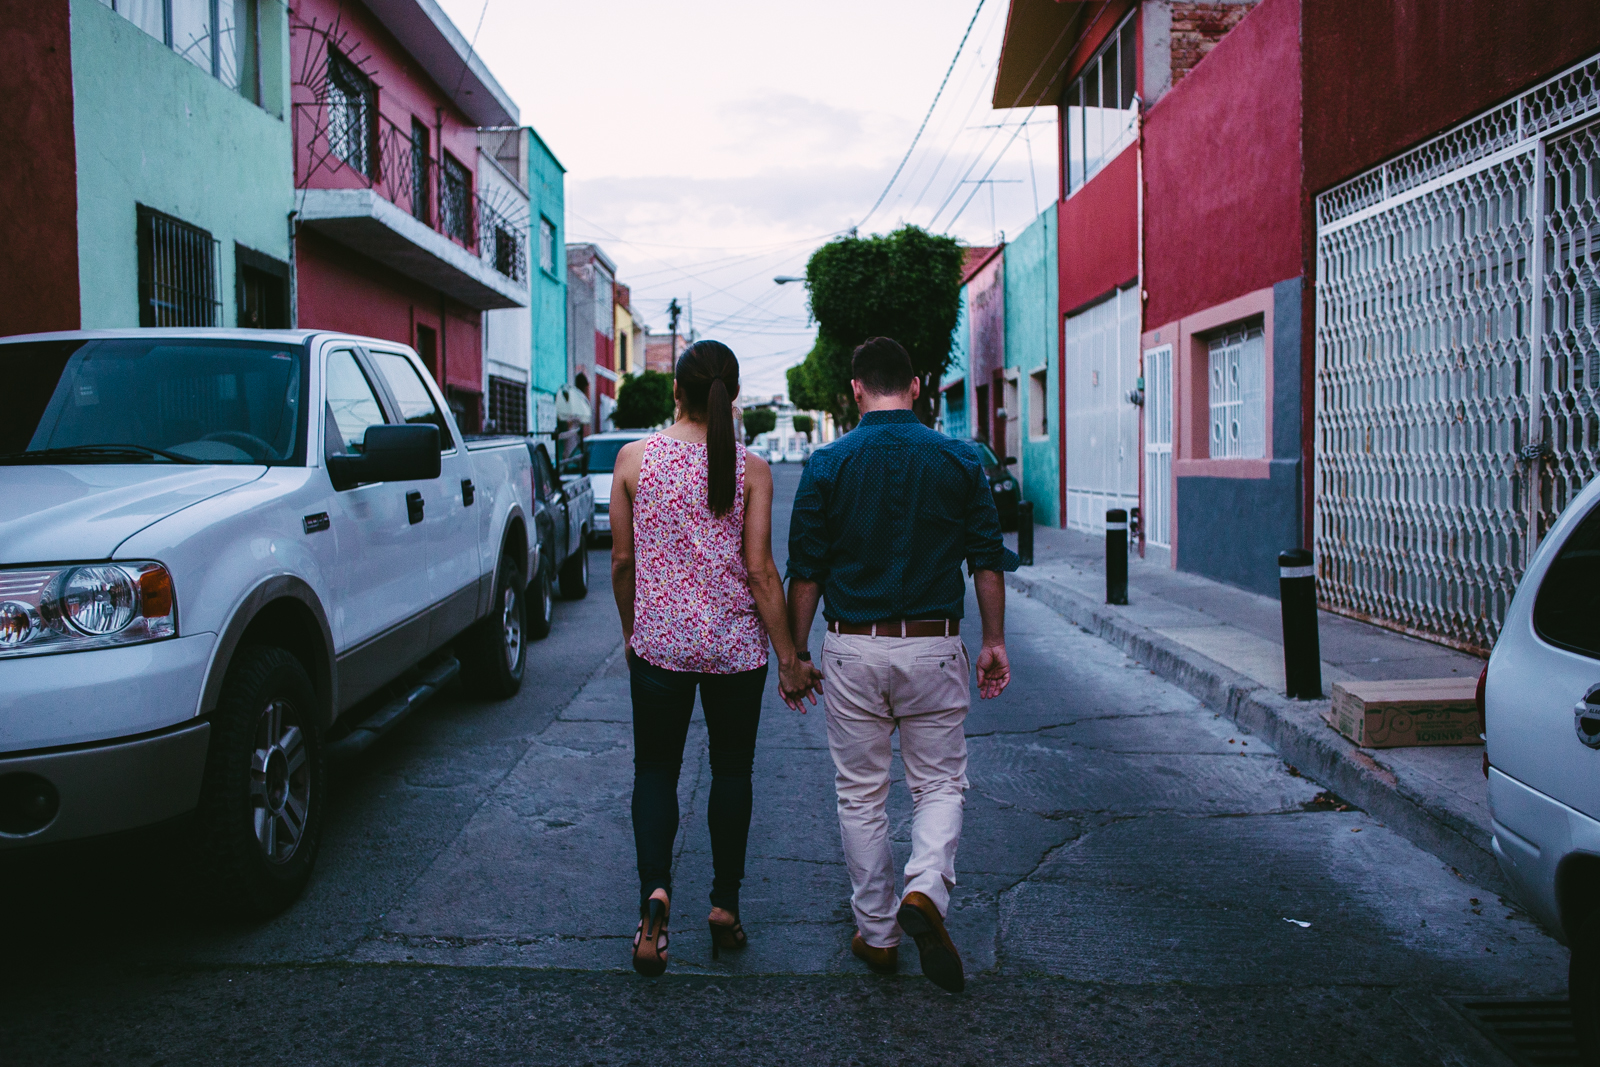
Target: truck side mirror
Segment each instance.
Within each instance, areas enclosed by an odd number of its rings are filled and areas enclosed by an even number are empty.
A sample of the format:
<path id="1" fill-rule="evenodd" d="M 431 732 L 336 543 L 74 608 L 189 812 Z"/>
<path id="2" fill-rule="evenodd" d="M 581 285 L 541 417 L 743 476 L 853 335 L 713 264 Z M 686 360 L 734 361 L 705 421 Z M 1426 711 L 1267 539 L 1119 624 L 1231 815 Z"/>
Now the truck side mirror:
<path id="1" fill-rule="evenodd" d="M 362 454 L 329 456 L 327 462 L 330 478 L 336 490 L 343 491 L 362 483 L 393 481 L 423 480 L 437 478 L 441 472 L 439 428 L 434 424 L 370 425 L 364 433 Z"/>

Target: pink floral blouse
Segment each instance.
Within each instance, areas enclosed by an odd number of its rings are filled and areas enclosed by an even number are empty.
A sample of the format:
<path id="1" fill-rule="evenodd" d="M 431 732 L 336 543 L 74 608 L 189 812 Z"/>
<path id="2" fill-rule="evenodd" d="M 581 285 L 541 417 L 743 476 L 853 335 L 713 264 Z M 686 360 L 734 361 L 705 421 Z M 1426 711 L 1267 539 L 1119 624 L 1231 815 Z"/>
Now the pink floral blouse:
<path id="1" fill-rule="evenodd" d="M 713 516 L 707 500 L 708 456 L 706 444 L 685 442 L 657 433 L 646 440 L 633 511 L 636 566 L 635 628 L 632 640 L 633 652 L 652 665 L 674 671 L 728 674 L 756 669 L 767 663 L 767 636 L 750 591 L 743 553 L 745 448 L 736 443 L 736 488 L 734 505 L 724 517 Z"/>

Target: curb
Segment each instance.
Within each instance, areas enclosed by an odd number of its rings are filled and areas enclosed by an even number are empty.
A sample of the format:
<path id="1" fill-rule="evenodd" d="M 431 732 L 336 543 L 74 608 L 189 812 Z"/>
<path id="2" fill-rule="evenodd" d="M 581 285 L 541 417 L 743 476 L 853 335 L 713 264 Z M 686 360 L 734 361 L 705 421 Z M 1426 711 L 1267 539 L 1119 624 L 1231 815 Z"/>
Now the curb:
<path id="1" fill-rule="evenodd" d="M 1289 699 L 1199 653 L 1123 617 L 1110 608 L 1050 580 L 1013 572 L 1004 575 L 1009 586 L 1061 614 L 1067 621 L 1108 642 L 1232 720 L 1267 739 L 1283 759 L 1307 777 L 1327 787 L 1442 861 L 1475 884 L 1502 894 L 1510 892 L 1492 852 L 1490 830 L 1457 814 L 1426 794 L 1397 780 L 1393 772 L 1333 731 L 1322 720 L 1330 701 L 1302 701 Z"/>

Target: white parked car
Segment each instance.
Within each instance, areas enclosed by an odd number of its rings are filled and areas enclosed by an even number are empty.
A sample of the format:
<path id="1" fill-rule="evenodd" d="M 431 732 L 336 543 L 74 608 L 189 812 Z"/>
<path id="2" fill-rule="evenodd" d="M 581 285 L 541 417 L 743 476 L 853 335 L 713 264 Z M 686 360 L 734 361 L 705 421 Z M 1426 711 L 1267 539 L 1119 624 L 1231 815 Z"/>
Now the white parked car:
<path id="1" fill-rule="evenodd" d="M 1518 896 L 1543 925 L 1572 948 L 1569 984 L 1574 1021 L 1585 1063 L 1600 1064 L 1600 479 L 1595 480 L 1569 505 L 1539 547 L 1515 595 L 1483 677 L 1487 769 L 1495 854 Z"/>
<path id="2" fill-rule="evenodd" d="M 328 800 L 325 770 L 328 742 L 357 751 L 456 674 L 479 694 L 505 698 L 520 686 L 525 662 L 524 597 L 528 576 L 538 574 L 529 452 L 521 438 L 466 440 L 416 353 L 392 342 L 320 332 L 168 329 L 57 333 L 5 339 L 0 346 L 7 391 L 0 399 L 0 848 L 13 849 L 122 831 L 191 816 L 208 893 L 225 905 L 259 913 L 279 910 L 299 894 L 316 857 Z"/>
<path id="3" fill-rule="evenodd" d="M 643 430 L 619 430 L 600 433 L 584 438 L 581 446 L 584 463 L 583 470 L 587 472 L 593 487 L 594 503 L 594 522 L 593 533 L 597 536 L 610 536 L 609 506 L 616 458 L 622 447 L 629 442 L 649 437 L 655 431 Z"/>

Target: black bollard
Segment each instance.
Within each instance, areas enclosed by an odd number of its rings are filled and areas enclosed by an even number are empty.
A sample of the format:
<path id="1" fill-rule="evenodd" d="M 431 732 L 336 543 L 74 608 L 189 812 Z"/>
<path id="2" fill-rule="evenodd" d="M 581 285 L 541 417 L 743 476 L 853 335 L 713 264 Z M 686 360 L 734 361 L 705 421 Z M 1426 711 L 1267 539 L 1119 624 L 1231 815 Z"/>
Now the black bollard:
<path id="1" fill-rule="evenodd" d="M 1034 549 L 1034 508 L 1032 502 L 1023 500 L 1019 503 L 1018 514 L 1017 553 L 1022 565 L 1032 565 Z"/>
<path id="2" fill-rule="evenodd" d="M 1123 509 L 1109 509 L 1106 513 L 1106 603 L 1112 605 L 1128 605 L 1128 531 L 1127 512 Z"/>
<path id="3" fill-rule="evenodd" d="M 1294 549 L 1278 554 L 1286 695 L 1296 699 L 1323 699 L 1321 678 L 1315 577 L 1312 552 L 1304 549 Z"/>

